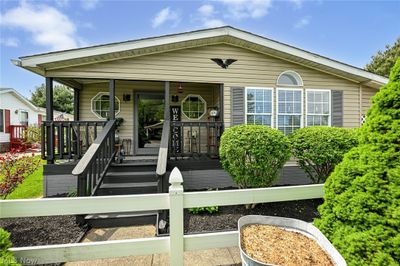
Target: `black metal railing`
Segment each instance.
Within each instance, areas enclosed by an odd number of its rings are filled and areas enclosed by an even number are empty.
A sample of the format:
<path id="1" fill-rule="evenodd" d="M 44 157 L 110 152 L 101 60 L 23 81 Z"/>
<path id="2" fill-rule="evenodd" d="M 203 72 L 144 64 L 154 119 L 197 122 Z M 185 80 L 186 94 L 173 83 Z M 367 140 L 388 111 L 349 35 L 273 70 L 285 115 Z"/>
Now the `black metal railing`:
<path id="1" fill-rule="evenodd" d="M 71 173 L 77 177 L 77 192 L 78 196 L 93 196 L 99 187 L 107 171 L 109 166 L 115 157 L 116 153 L 115 144 L 115 120 L 112 120 L 107 122 L 107 123 L 99 135 L 80 160 Z"/>
<path id="2" fill-rule="evenodd" d="M 217 158 L 219 154 L 219 150 L 220 138 L 223 132 L 223 122 L 218 121 L 216 122 L 191 122 L 171 121 L 170 138 L 170 156 L 175 158 L 182 157 L 192 157 L 198 155 L 206 155 L 212 158 Z"/>
<path id="3" fill-rule="evenodd" d="M 97 137 L 99 131 L 100 132 L 107 122 L 105 121 L 44 121 L 42 125 L 41 148 L 42 158 L 47 160 L 66 159 L 73 159 L 77 160 L 80 159 Z"/>

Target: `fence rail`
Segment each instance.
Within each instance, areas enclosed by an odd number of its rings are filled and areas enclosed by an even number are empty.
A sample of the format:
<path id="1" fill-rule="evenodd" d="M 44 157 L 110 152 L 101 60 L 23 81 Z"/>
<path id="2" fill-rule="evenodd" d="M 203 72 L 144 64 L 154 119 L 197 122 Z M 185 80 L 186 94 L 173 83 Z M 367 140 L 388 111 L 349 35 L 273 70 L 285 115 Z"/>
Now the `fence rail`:
<path id="1" fill-rule="evenodd" d="M 43 263 L 57 263 L 61 262 L 113 258 L 135 255 L 147 255 L 157 253 L 169 253 L 171 265 L 183 265 L 183 255 L 184 251 L 236 246 L 238 241 L 238 231 L 190 235 L 184 235 L 183 224 L 183 214 L 184 208 L 198 207 L 214 205 L 220 206 L 227 205 L 244 204 L 320 198 L 323 196 L 323 184 L 254 189 L 201 192 L 183 192 L 182 175 L 178 169 L 174 167 L 169 180 L 171 185 L 168 193 L 138 195 L 70 198 L 39 199 L 29 200 L 8 200 L 0 201 L 0 218 L 37 216 L 70 215 L 97 213 L 104 213 L 170 209 L 170 236 L 166 237 L 109 241 L 99 242 L 12 248 L 15 256 L 22 261 L 30 261 L 38 264 Z"/>

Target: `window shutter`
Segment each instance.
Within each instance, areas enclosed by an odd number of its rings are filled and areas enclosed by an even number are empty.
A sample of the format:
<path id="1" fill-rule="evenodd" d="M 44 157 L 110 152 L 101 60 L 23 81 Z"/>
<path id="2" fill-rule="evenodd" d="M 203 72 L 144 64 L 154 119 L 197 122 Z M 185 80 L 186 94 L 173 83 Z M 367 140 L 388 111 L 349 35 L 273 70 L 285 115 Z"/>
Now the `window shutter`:
<path id="1" fill-rule="evenodd" d="M 5 110 L 5 133 L 10 133 L 10 110 L 6 109 Z"/>
<path id="2" fill-rule="evenodd" d="M 42 115 L 40 114 L 38 114 L 38 125 L 41 126 L 42 124 Z"/>
<path id="3" fill-rule="evenodd" d="M 337 90 L 332 90 L 331 93 L 332 114 L 331 117 L 331 125 L 337 127 L 342 127 L 343 125 L 343 91 Z"/>
<path id="4" fill-rule="evenodd" d="M 245 102 L 244 91 L 245 91 L 244 87 L 232 87 L 231 90 L 231 94 L 232 122 L 231 121 L 232 126 L 243 124 L 245 123 L 245 118 L 244 120 L 245 112 Z"/>

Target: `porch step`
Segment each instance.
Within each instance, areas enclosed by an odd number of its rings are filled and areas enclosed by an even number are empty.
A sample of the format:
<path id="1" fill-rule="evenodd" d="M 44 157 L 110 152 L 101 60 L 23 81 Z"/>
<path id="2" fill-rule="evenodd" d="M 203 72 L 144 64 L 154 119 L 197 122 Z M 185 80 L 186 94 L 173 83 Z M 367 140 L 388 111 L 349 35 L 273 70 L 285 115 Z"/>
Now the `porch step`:
<path id="1" fill-rule="evenodd" d="M 103 183 L 98 190 L 97 189 L 96 195 L 100 196 L 111 195 L 127 195 L 138 194 L 157 193 L 158 188 L 157 184 L 159 184 L 156 182 L 139 182 L 135 183 Z"/>
<path id="2" fill-rule="evenodd" d="M 145 211 L 143 212 L 128 212 L 118 213 L 100 214 L 96 214 L 86 215 L 85 218 L 86 222 L 92 227 L 97 228 L 116 227 L 123 226 L 130 226 L 139 225 L 156 224 L 158 217 L 158 212 L 150 211 Z"/>
<path id="3" fill-rule="evenodd" d="M 122 183 L 143 182 L 155 182 L 157 181 L 157 177 L 154 171 L 152 172 L 132 172 L 134 171 L 124 172 L 116 171 L 112 170 L 111 172 L 109 171 L 105 177 L 103 181 L 104 184 L 113 183 Z"/>
<path id="4" fill-rule="evenodd" d="M 149 161 L 139 162 L 141 161 L 133 161 L 131 162 L 125 162 L 121 164 L 112 164 L 109 168 L 108 172 L 122 172 L 141 171 L 151 171 L 156 172 L 157 162 Z"/>

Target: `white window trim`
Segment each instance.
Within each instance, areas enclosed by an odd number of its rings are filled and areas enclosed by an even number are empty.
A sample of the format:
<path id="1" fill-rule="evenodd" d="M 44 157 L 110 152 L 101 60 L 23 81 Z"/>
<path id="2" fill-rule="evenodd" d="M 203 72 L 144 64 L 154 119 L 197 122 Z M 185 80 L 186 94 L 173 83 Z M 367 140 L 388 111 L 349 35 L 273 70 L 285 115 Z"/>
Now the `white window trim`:
<path id="1" fill-rule="evenodd" d="M 100 119 L 107 120 L 107 118 L 102 117 L 94 111 L 93 107 L 93 103 L 94 99 L 95 99 L 101 95 L 108 95 L 109 97 L 109 92 L 98 92 L 95 96 L 91 98 L 90 103 L 91 112 L 98 118 Z M 117 102 L 118 100 L 119 109 L 120 110 L 116 111 L 115 116 L 117 116 L 120 112 L 121 108 L 121 104 L 119 99 L 116 95 L 115 98 Z"/>
<path id="2" fill-rule="evenodd" d="M 308 122 L 307 120 L 309 113 L 308 115 L 308 92 L 329 92 L 329 102 L 328 100 L 329 106 L 329 111 L 328 122 L 328 126 L 331 126 L 332 112 L 332 103 L 331 94 L 331 90 L 325 89 L 305 89 L 305 110 L 305 126 L 308 126 Z M 320 114 L 309 114 L 311 115 L 322 115 Z"/>
<path id="3" fill-rule="evenodd" d="M 297 115 L 299 114 L 289 113 L 279 113 L 279 91 L 285 90 L 300 91 L 301 93 L 301 109 L 300 128 L 303 128 L 304 126 L 304 89 L 302 88 L 278 87 L 280 88 L 276 88 L 276 93 L 275 97 L 276 101 L 276 115 L 275 113 L 277 123 L 276 124 L 276 128 L 279 129 L 278 120 L 278 116 L 281 115 Z"/>
<path id="4" fill-rule="evenodd" d="M 203 117 L 207 112 L 207 103 L 201 95 L 195 94 L 188 94 L 181 102 L 181 113 L 189 120 L 201 120 Z M 199 98 L 204 104 L 204 111 L 202 115 L 197 118 L 190 118 L 184 113 L 183 106 L 184 101 L 190 97 L 199 97 Z"/>
<path id="5" fill-rule="evenodd" d="M 287 70 L 283 72 L 277 77 L 276 84 L 279 86 L 285 87 L 289 88 L 296 87 L 296 88 L 304 86 L 304 84 L 301 76 L 295 71 L 291 70 Z M 300 82 L 300 84 L 296 85 L 279 84 L 279 82 L 278 82 L 281 76 L 285 74 L 293 74 L 297 76 Z"/>
<path id="6" fill-rule="evenodd" d="M 275 109 L 274 98 L 274 88 L 270 87 L 245 87 L 245 124 L 247 124 L 247 114 L 248 116 L 247 107 L 248 103 L 247 98 L 247 90 L 250 89 L 255 89 L 270 90 L 272 94 L 271 97 L 271 113 L 254 113 L 254 115 L 271 115 L 271 128 L 274 128 L 275 123 L 274 114 Z"/>

